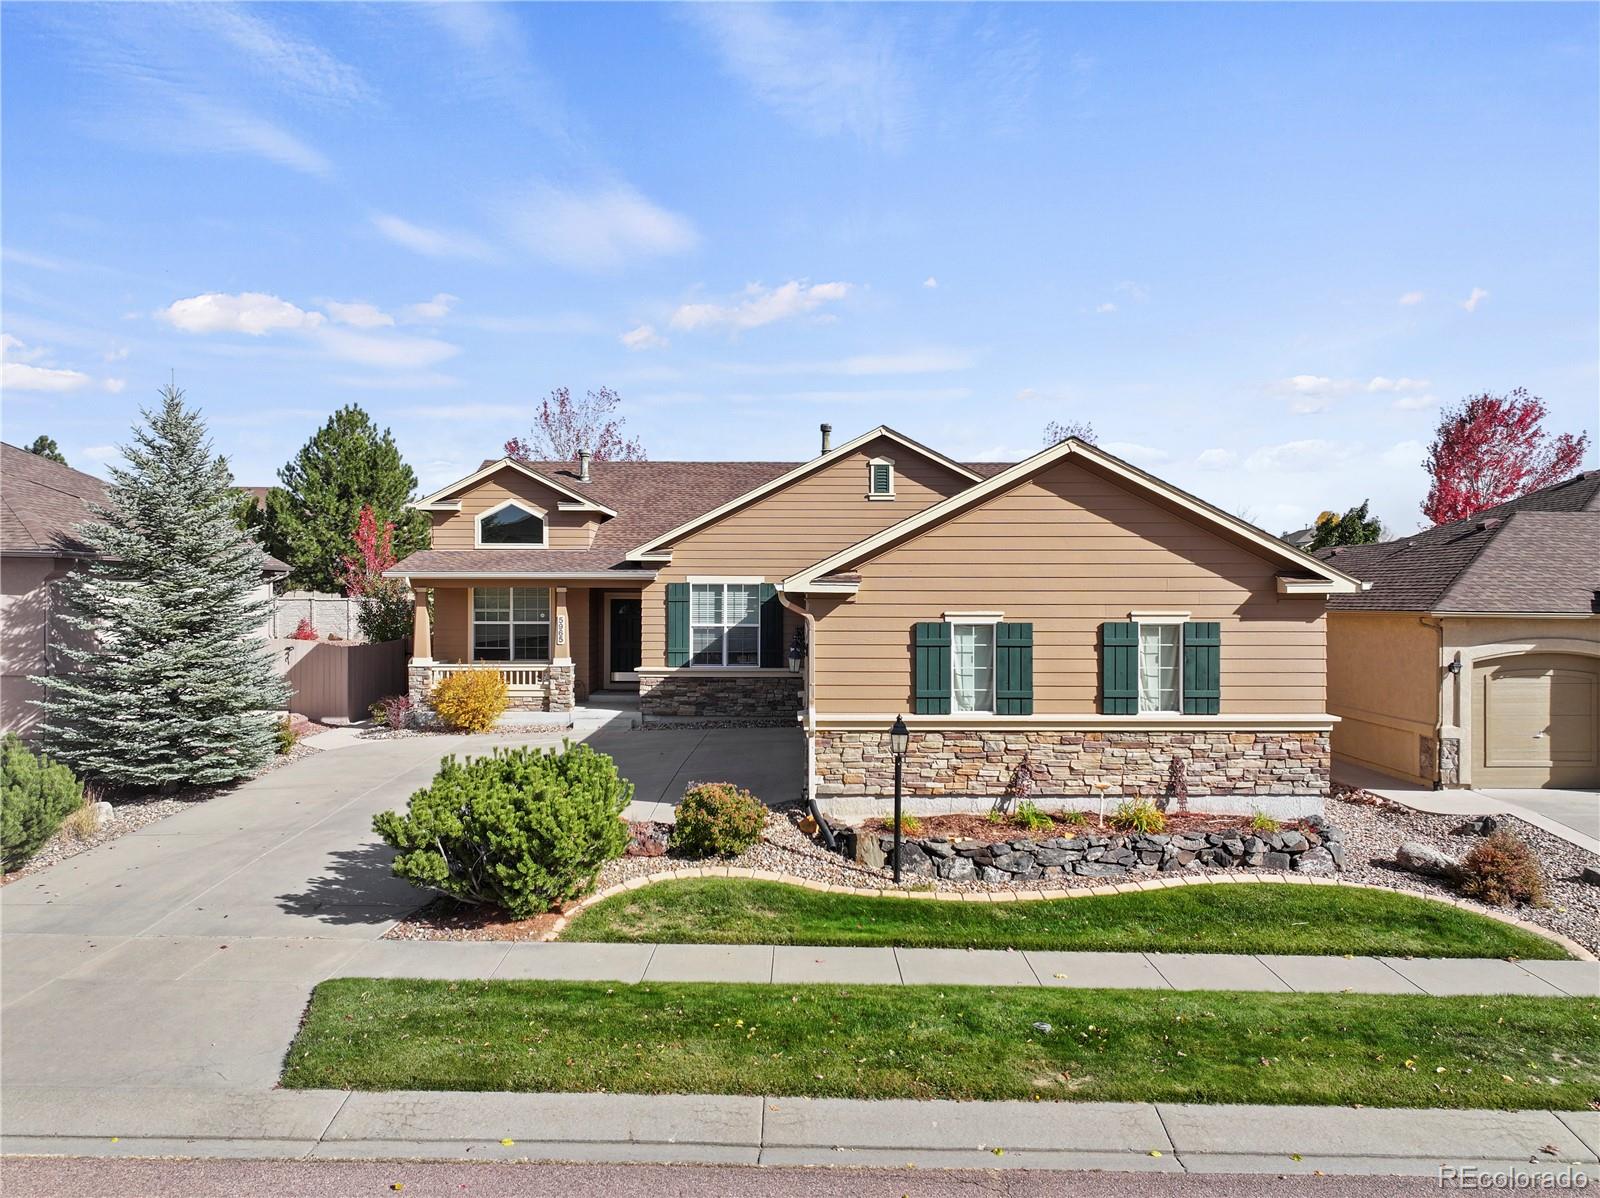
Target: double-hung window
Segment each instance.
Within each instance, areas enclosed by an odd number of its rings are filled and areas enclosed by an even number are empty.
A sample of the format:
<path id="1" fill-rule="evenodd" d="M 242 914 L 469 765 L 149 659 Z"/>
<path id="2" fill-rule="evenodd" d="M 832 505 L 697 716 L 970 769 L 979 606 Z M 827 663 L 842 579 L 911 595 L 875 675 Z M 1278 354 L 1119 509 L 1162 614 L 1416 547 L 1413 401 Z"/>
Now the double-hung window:
<path id="1" fill-rule="evenodd" d="M 1178 712 L 1182 711 L 1180 670 L 1183 625 L 1181 621 L 1153 623 L 1141 621 L 1138 625 L 1138 710 L 1143 713 Z"/>
<path id="2" fill-rule="evenodd" d="M 761 607 L 759 583 L 693 582 L 690 586 L 691 665 L 706 667 L 754 667 L 760 665 L 760 629 Z"/>
<path id="3" fill-rule="evenodd" d="M 473 589 L 472 635 L 473 661 L 520 661 L 543 662 L 550 660 L 551 632 L 550 589 L 539 587 L 480 587 Z"/>
<path id="4" fill-rule="evenodd" d="M 951 622 L 951 710 L 957 713 L 992 713 L 995 708 L 994 662 L 995 628 L 994 623 L 965 623 Z"/>

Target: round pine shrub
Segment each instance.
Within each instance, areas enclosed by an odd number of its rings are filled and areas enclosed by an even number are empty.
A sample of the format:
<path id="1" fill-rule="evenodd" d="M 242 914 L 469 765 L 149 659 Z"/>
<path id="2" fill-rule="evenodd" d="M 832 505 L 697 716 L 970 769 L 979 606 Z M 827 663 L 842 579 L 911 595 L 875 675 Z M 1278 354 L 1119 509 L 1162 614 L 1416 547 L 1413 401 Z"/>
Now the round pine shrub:
<path id="1" fill-rule="evenodd" d="M 418 886 L 434 888 L 461 900 L 500 907 L 515 919 L 528 918 L 589 892 L 603 863 L 623 855 L 629 832 L 620 815 L 635 793 L 633 785 L 619 776 L 613 760 L 585 745 L 565 742 L 560 750 L 523 747 L 461 762 L 448 755 L 431 785 L 411 795 L 406 813 L 385 812 L 374 817 L 375 832 L 398 852 L 392 872 Z"/>
<path id="2" fill-rule="evenodd" d="M 671 851 L 692 857 L 735 856 L 752 847 L 758 839 L 767 819 L 766 807 L 748 791 L 729 783 L 693 783 L 675 808 L 675 822 L 670 842 Z"/>
<path id="3" fill-rule="evenodd" d="M 7 734 L 0 744 L 0 817 L 0 861 L 7 870 L 19 868 L 55 833 L 67 816 L 83 805 L 83 786 L 69 768 L 46 757 L 37 755 L 15 734 Z"/>
<path id="4" fill-rule="evenodd" d="M 429 704 L 442 722 L 451 729 L 476 733 L 491 730 L 509 707 L 509 691 L 503 676 L 498 670 L 465 669 L 450 675 L 432 687 Z"/>
<path id="5" fill-rule="evenodd" d="M 1544 900 L 1543 876 L 1536 857 L 1525 841 L 1507 831 L 1501 829 L 1475 844 L 1462 860 L 1459 886 L 1463 894 L 1490 905 L 1505 906 L 1513 903 L 1542 904 Z"/>

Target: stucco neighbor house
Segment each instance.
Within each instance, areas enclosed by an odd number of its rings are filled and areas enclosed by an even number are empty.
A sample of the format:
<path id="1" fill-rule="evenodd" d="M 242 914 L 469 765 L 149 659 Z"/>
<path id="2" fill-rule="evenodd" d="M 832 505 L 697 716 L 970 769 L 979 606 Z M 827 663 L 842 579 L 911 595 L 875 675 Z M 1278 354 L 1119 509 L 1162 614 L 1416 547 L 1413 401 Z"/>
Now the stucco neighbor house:
<path id="1" fill-rule="evenodd" d="M 1319 552 L 1324 561 L 1371 584 L 1362 592 L 1330 596 L 1328 624 L 1328 707 L 1338 718 L 1332 743 L 1336 757 L 1415 782 L 1446 787 L 1551 787 L 1600 789 L 1600 471 L 1592 471 L 1461 520 L 1394 541 Z"/>
<path id="2" fill-rule="evenodd" d="M 41 717 L 32 701 L 41 697 L 41 689 L 30 677 L 50 674 L 60 663 L 54 648 L 63 629 L 51 617 L 56 583 L 91 552 L 76 535 L 75 527 L 91 519 L 90 504 L 105 504 L 107 497 L 104 483 L 98 478 L 8 444 L 0 443 L 0 731 L 30 733 Z M 260 596 L 267 597 L 273 583 L 288 573 L 288 566 L 264 553 Z M 270 623 L 264 623 L 260 635 L 270 636 Z"/>
<path id="3" fill-rule="evenodd" d="M 808 462 L 495 462 L 418 502 L 433 518 L 432 544 L 393 568 L 417 593 L 411 689 L 420 702 L 437 679 L 465 668 L 501 670 L 520 706 L 559 711 L 599 690 L 638 689 L 643 716 L 794 719 L 808 743 L 806 792 L 841 813 L 870 809 L 893 788 L 886 729 L 902 713 L 914 733 L 905 775 L 913 806 L 926 810 L 988 807 L 1027 761 L 1039 802 L 1124 793 L 1163 794 L 1174 757 L 1183 758 L 1193 806 L 1292 813 L 1318 809 L 1329 784 L 1331 718 L 1324 699 L 1326 599 L 1362 586 L 1344 573 L 1082 441 L 1067 440 L 1015 465 L 958 463 L 883 426 L 833 448 L 824 425 L 822 453 Z"/>

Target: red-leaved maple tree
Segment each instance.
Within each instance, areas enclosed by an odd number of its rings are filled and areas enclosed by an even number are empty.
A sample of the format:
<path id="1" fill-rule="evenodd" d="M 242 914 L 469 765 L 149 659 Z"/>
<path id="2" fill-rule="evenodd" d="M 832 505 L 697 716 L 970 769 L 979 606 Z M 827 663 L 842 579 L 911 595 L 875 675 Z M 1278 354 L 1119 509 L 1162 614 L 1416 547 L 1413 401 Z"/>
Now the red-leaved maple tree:
<path id="1" fill-rule="evenodd" d="M 357 597 L 371 595 L 384 585 L 383 573 L 394 566 L 397 560 L 392 549 L 394 523 L 386 521 L 380 529 L 371 505 L 363 505 L 352 538 L 357 550 L 357 554 L 342 556 L 343 567 L 340 580 L 348 596 Z"/>
<path id="2" fill-rule="evenodd" d="M 617 393 L 606 387 L 587 392 L 583 399 L 574 400 L 568 388 L 560 386 L 541 402 L 534 425 L 527 438 L 515 437 L 505 442 L 505 455 L 524 461 L 575 461 L 579 452 L 588 449 L 594 461 L 644 461 L 646 455 L 638 439 L 625 437 L 622 430 L 626 418 L 615 414 L 622 400 Z"/>
<path id="3" fill-rule="evenodd" d="M 1578 471 L 1589 444 L 1588 433 L 1551 435 L 1542 427 L 1547 411 L 1545 403 L 1522 387 L 1502 396 L 1485 393 L 1469 397 L 1443 412 L 1424 465 L 1433 479 L 1421 511 L 1434 526 L 1451 522 L 1566 479 Z"/>

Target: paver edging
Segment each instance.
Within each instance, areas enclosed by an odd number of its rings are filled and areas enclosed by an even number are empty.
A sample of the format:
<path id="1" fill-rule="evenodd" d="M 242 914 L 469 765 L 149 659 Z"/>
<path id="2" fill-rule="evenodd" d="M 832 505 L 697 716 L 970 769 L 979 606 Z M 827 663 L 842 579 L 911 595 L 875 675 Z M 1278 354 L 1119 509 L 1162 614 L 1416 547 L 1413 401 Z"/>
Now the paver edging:
<path id="1" fill-rule="evenodd" d="M 1054 891 L 917 891 L 895 892 L 876 887 L 865 888 L 826 884 L 826 892 L 871 898 L 929 897 L 951 901 L 993 902 L 1024 902 L 1098 897 L 1151 890 L 1144 882 L 1153 880 L 1165 884 L 1195 885 L 1282 881 L 1339 886 L 1398 893 L 1423 900 L 1456 907 L 1490 918 L 1552 941 L 1579 960 L 1596 961 L 1596 954 L 1568 937 L 1515 916 L 1457 897 L 1447 897 L 1338 878 L 1324 880 L 1292 875 L 1272 879 L 1240 871 L 1240 876 L 1198 874 L 1156 879 L 1142 879 Z M 725 876 L 715 868 L 688 867 L 643 875 L 608 887 L 569 904 L 540 939 L 555 941 L 573 918 L 587 908 L 619 894 L 657 884 L 711 876 Z M 773 870 L 748 869 L 731 876 L 815 889 L 808 880 Z"/>

